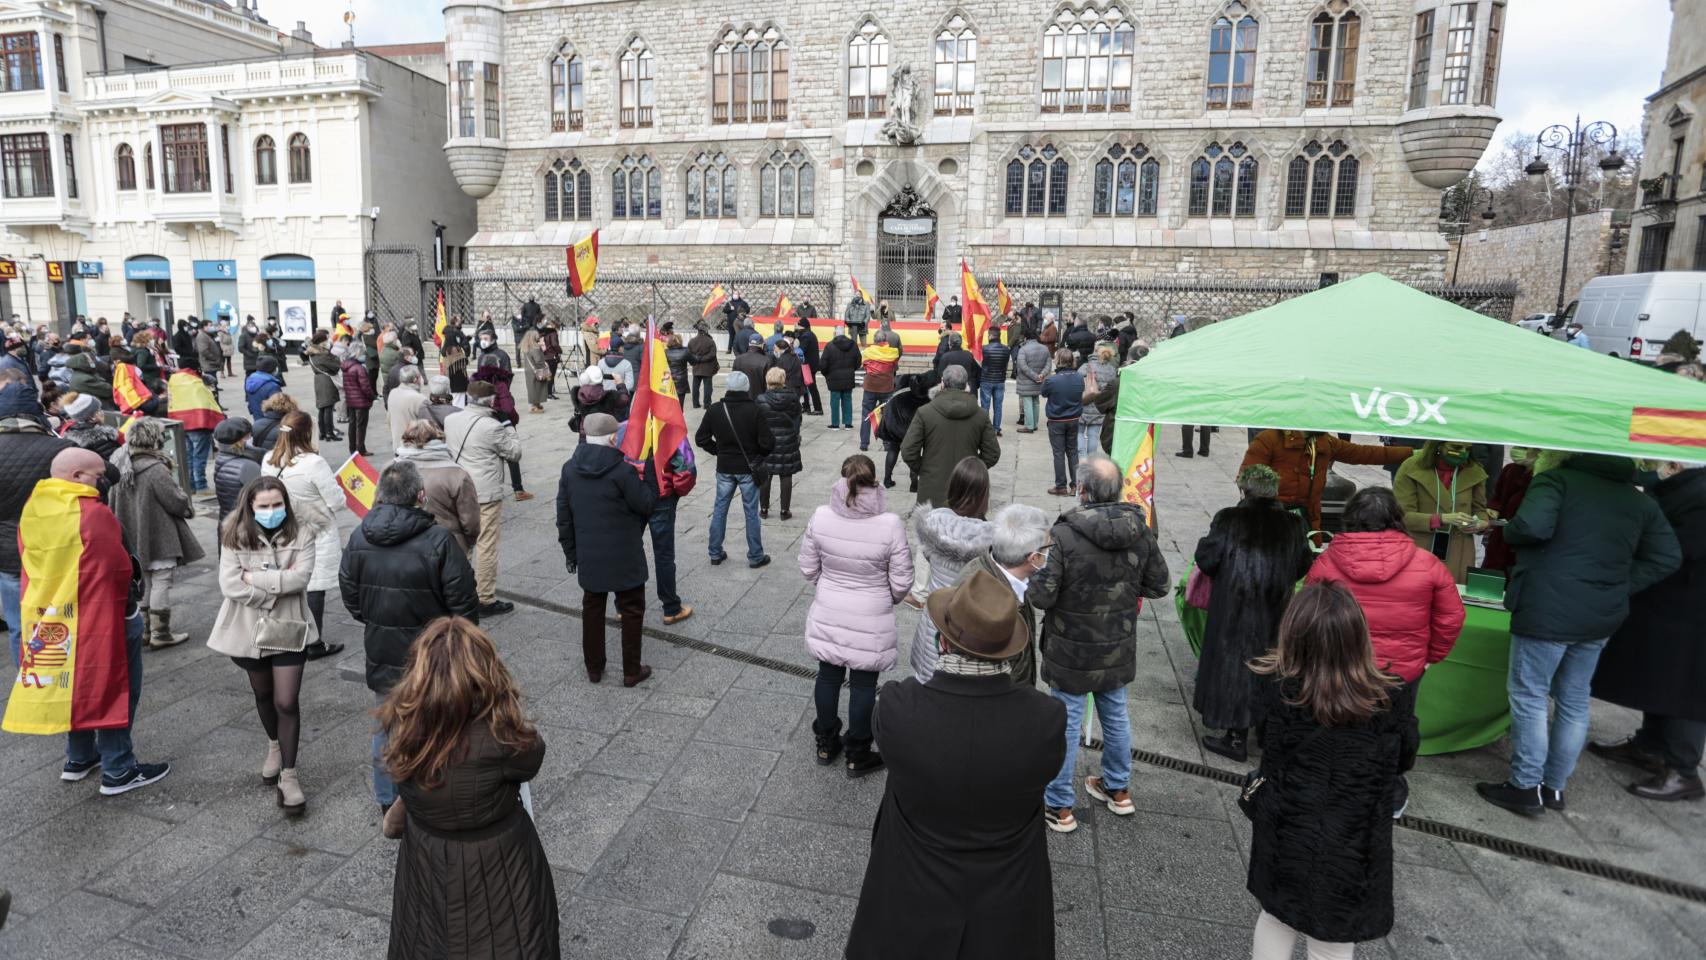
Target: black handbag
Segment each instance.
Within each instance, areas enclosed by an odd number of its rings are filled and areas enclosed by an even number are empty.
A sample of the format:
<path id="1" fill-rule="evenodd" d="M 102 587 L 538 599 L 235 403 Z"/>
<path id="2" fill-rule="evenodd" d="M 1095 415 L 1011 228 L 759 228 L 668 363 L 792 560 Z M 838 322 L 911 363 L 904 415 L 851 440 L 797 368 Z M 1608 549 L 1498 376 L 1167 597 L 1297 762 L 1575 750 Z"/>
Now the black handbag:
<path id="1" fill-rule="evenodd" d="M 754 483 L 761 486 L 770 478 L 770 472 L 767 461 L 761 459 L 756 465 L 745 450 L 725 403 L 722 407 L 723 414 L 737 445 L 737 449 L 745 460 Z"/>

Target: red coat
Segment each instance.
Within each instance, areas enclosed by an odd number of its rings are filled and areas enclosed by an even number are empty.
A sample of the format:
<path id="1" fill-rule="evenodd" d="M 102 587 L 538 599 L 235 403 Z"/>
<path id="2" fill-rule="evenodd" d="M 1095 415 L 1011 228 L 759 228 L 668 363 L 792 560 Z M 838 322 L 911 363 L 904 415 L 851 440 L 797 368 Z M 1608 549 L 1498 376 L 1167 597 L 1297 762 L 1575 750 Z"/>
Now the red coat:
<path id="1" fill-rule="evenodd" d="M 1522 503 L 1533 477 L 1531 466 L 1519 463 L 1512 463 L 1505 466 L 1499 473 L 1486 505 L 1507 520 L 1515 516 Z M 1502 527 L 1493 527 L 1487 537 L 1483 568 L 1502 571 L 1508 575 L 1516 560 L 1514 552 L 1504 541 Z"/>
<path id="2" fill-rule="evenodd" d="M 1355 595 L 1367 619 L 1376 665 L 1410 683 L 1418 680 L 1425 667 L 1446 658 L 1455 644 L 1465 621 L 1465 609 L 1450 571 L 1433 554 L 1416 546 L 1406 532 L 1393 530 L 1336 535 L 1328 549 L 1315 560 L 1306 581 L 1339 580 Z"/>

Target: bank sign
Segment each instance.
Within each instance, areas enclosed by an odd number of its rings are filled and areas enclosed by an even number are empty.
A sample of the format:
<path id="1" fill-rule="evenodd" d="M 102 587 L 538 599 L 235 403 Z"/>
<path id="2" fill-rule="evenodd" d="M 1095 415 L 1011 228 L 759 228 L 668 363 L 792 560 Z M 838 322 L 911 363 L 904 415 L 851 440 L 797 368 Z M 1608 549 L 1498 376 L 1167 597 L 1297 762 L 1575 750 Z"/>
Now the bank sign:
<path id="1" fill-rule="evenodd" d="M 315 280 L 315 268 L 313 260 L 305 257 L 273 257 L 260 261 L 260 279 L 265 280 Z"/>

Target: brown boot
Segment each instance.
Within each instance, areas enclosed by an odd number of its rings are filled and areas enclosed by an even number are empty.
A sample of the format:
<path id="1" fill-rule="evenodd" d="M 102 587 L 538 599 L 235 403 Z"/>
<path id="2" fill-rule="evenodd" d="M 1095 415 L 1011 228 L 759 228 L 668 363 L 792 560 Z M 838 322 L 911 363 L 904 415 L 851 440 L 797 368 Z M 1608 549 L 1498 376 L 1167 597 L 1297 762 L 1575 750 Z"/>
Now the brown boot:
<path id="1" fill-rule="evenodd" d="M 306 807 L 306 799 L 297 777 L 297 771 L 293 768 L 280 769 L 277 786 L 278 796 L 278 804 L 289 818 L 303 815 Z"/>
<path id="2" fill-rule="evenodd" d="M 171 609 L 150 609 L 148 613 L 148 648 L 153 649 L 160 649 L 181 644 L 187 641 L 189 637 L 188 633 L 173 633 L 170 628 Z"/>

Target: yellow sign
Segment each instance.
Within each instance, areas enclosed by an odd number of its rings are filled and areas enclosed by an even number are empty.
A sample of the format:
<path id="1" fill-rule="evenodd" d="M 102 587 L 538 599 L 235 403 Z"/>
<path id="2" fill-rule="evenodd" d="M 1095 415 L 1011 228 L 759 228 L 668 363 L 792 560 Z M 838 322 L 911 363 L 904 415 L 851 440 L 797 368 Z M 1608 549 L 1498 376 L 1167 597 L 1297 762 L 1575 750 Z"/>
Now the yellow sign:
<path id="1" fill-rule="evenodd" d="M 47 277 L 50 282 L 58 283 L 62 283 L 64 279 L 63 268 L 63 264 L 56 261 L 49 261 L 47 264 Z"/>
<path id="2" fill-rule="evenodd" d="M 0 280 L 9 280 L 18 278 L 17 264 L 14 261 L 5 259 L 0 259 Z"/>

